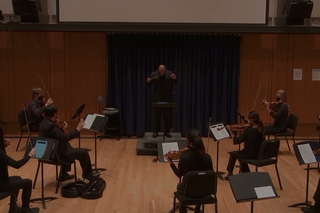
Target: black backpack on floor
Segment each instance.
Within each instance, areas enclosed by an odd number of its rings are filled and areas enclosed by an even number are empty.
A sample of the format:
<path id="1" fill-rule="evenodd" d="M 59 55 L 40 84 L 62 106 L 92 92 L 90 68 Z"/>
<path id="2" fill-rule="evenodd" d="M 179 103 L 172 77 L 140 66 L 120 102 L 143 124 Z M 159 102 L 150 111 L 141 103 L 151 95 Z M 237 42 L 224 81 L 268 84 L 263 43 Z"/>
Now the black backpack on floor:
<path id="1" fill-rule="evenodd" d="M 87 182 L 89 181 L 80 180 L 64 185 L 61 190 L 61 194 L 63 197 L 70 198 L 81 197 L 85 199 L 96 199 L 102 197 L 103 192 L 106 186 L 106 182 L 101 178 L 97 178 Z"/>

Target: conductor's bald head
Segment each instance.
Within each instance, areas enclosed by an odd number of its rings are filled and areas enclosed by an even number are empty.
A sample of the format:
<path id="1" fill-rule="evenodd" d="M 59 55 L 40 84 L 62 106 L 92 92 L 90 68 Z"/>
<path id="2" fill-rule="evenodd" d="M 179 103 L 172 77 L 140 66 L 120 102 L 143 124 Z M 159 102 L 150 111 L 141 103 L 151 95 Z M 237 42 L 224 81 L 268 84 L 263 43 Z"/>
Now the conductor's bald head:
<path id="1" fill-rule="evenodd" d="M 166 69 L 165 65 L 159 65 L 158 70 L 159 75 L 162 76 L 163 76 L 166 70 Z"/>

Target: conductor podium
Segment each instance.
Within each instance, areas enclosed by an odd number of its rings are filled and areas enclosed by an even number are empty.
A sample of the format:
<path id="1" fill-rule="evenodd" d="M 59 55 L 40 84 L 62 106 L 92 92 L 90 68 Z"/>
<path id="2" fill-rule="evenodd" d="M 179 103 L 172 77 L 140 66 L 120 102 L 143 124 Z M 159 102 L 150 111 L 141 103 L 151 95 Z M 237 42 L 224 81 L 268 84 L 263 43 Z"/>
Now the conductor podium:
<path id="1" fill-rule="evenodd" d="M 143 138 L 139 138 L 137 141 L 136 149 L 137 153 L 137 155 L 158 155 L 158 147 L 160 143 L 174 142 L 181 141 L 182 139 L 181 133 L 170 133 L 172 137 L 173 138 L 166 138 L 164 132 L 161 134 L 156 138 L 152 138 L 152 132 L 146 132 Z M 161 108 L 162 110 L 162 122 L 164 126 L 163 128 L 165 131 L 166 127 L 165 125 L 164 110 L 165 108 L 169 108 L 176 107 L 178 103 L 168 102 L 154 102 L 156 103 L 152 103 L 152 107 L 155 108 Z"/>

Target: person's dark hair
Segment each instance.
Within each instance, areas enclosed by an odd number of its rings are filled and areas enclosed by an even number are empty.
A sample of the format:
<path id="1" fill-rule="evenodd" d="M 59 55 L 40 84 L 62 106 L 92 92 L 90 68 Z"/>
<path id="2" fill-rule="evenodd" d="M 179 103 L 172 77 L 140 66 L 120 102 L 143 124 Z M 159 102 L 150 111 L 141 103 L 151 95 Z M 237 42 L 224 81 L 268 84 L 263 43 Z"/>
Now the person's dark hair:
<path id="1" fill-rule="evenodd" d="M 57 107 L 51 104 L 51 105 L 44 108 L 44 116 L 49 118 L 53 117 L 56 112 L 57 114 Z"/>
<path id="2" fill-rule="evenodd" d="M 205 148 L 202 139 L 198 130 L 194 128 L 192 128 L 187 131 L 186 137 L 190 143 L 192 143 L 194 149 L 200 154 L 205 153 Z"/>
<path id="3" fill-rule="evenodd" d="M 263 137 L 264 135 L 264 127 L 263 123 L 260 118 L 259 113 L 255 111 L 251 111 L 250 113 L 249 111 L 248 119 L 252 119 L 254 123 L 258 125 L 258 129 L 259 131 L 262 135 Z"/>

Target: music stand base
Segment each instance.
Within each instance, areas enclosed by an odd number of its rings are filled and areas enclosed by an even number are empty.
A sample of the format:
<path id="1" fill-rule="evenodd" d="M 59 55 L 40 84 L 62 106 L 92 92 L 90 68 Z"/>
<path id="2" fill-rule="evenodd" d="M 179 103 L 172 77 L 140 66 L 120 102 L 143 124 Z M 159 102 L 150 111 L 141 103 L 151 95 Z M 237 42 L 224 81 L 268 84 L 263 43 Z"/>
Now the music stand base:
<path id="1" fill-rule="evenodd" d="M 177 203 L 174 208 L 169 211 L 168 213 L 174 213 L 178 210 L 179 210 L 180 205 L 178 204 L 180 203 Z M 187 206 L 186 205 L 186 209 L 191 211 L 195 211 L 195 208 L 194 208 Z"/>
<path id="2" fill-rule="evenodd" d="M 291 207 L 306 206 L 311 207 L 312 205 L 310 201 L 306 201 L 308 202 L 303 202 L 290 205 L 287 207 Z"/>
<path id="3" fill-rule="evenodd" d="M 45 202 L 47 201 L 51 201 L 57 199 L 56 197 L 44 197 L 42 198 L 38 198 L 30 199 L 30 202 L 36 202 L 41 201 L 42 203 L 43 209 L 47 209 L 46 208 Z"/>
<path id="4" fill-rule="evenodd" d="M 221 172 L 219 171 L 217 172 L 216 173 L 217 177 L 221 179 L 221 180 L 225 180 L 225 178 L 221 175 L 225 174 L 225 172 Z"/>

